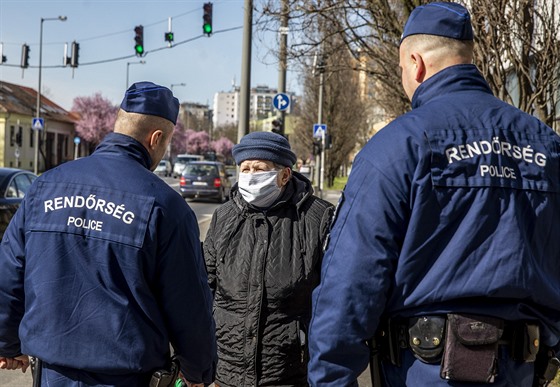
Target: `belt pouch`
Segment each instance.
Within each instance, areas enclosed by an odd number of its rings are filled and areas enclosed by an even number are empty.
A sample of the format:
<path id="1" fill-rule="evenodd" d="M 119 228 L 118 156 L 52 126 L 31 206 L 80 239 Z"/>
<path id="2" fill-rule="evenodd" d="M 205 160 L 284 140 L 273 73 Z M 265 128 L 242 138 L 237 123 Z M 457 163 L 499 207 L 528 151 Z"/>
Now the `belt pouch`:
<path id="1" fill-rule="evenodd" d="M 409 345 L 415 356 L 420 360 L 426 363 L 437 363 L 441 360 L 441 356 L 444 346 L 444 332 L 446 321 L 445 317 L 435 316 L 423 316 L 421 317 L 411 318 L 409 322 Z"/>
<path id="2" fill-rule="evenodd" d="M 493 383 L 497 372 L 498 343 L 503 333 L 503 320 L 491 317 L 462 314 L 448 314 L 447 318 L 446 339 L 440 374 L 443 379 L 454 381 L 484 383 Z"/>
<path id="3" fill-rule="evenodd" d="M 512 357 L 514 360 L 528 362 L 535 362 L 540 346 L 539 344 L 540 340 L 540 333 L 538 324 L 522 323 L 518 323 L 513 332 L 511 345 L 512 349 Z"/>

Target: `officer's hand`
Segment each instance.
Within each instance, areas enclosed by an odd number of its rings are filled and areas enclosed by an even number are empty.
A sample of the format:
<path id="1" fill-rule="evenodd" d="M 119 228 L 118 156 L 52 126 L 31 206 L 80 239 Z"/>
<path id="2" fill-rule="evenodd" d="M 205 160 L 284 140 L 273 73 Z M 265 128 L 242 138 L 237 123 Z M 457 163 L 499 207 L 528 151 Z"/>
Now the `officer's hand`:
<path id="1" fill-rule="evenodd" d="M 29 357 L 25 355 L 21 355 L 13 358 L 0 357 L 0 369 L 6 369 L 10 370 L 21 369 L 25 373 L 29 365 Z"/>

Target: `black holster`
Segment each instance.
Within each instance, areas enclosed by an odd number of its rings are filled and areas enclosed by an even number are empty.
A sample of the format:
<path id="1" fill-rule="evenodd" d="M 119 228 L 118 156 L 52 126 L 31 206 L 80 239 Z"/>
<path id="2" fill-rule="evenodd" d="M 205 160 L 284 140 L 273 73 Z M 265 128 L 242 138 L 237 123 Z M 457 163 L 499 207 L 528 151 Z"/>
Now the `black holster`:
<path id="1" fill-rule="evenodd" d="M 381 374 L 381 360 L 382 362 L 381 353 L 381 349 L 377 337 L 372 339 L 368 340 L 368 344 L 370 351 L 370 373 L 371 377 L 372 387 L 384 387 L 383 380 Z"/>
<path id="2" fill-rule="evenodd" d="M 178 360 L 176 357 L 172 357 L 169 369 L 164 369 L 156 370 L 152 375 L 149 385 L 149 387 L 174 387 L 175 383 L 179 376 L 180 369 L 180 365 Z"/>
<path id="3" fill-rule="evenodd" d="M 445 332 L 446 318 L 442 316 L 422 316 L 420 317 L 409 319 L 409 327 L 408 331 L 409 337 L 409 345 L 416 358 L 426 363 L 438 363 L 442 357 L 444 345 L 444 336 Z"/>
<path id="4" fill-rule="evenodd" d="M 39 359 L 35 357 L 30 357 L 30 364 L 33 381 L 33 387 L 40 387 L 41 385 L 42 371 L 42 361 Z"/>
<path id="5" fill-rule="evenodd" d="M 548 386 L 551 381 L 555 378 L 557 374 L 560 369 L 560 359 L 554 356 L 554 353 L 549 349 L 542 349 L 538 354 L 536 358 L 535 365 L 535 376 L 533 380 L 533 387 L 543 387 Z"/>

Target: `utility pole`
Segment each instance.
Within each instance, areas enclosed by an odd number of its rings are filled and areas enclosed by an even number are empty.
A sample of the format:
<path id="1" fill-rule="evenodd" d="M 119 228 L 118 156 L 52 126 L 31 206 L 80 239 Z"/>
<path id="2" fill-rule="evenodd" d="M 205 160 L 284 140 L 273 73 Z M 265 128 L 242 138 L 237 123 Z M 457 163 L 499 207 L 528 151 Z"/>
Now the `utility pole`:
<path id="1" fill-rule="evenodd" d="M 280 22 L 279 37 L 280 41 L 279 52 L 279 70 L 278 89 L 278 93 L 285 93 L 286 91 L 287 56 L 287 38 L 288 32 L 289 10 L 288 0 L 282 0 Z M 285 136 L 285 129 L 286 125 L 285 118 L 285 110 L 280 111 L 280 118 L 282 123 L 281 134 Z"/>
<path id="2" fill-rule="evenodd" d="M 244 135 L 249 133 L 249 125 L 250 113 L 249 109 L 250 105 L 250 94 L 251 72 L 251 55 L 252 33 L 252 24 L 253 0 L 245 0 L 245 9 L 244 26 L 242 50 L 242 65 L 240 91 L 240 110 L 238 128 L 238 143 Z"/>
<path id="3" fill-rule="evenodd" d="M 315 174 L 314 180 L 316 182 L 319 193 L 320 198 L 323 198 L 324 165 L 325 159 L 325 134 L 323 130 L 321 138 L 321 147 L 320 156 L 316 162 L 314 174 Z M 319 58 L 319 63 L 315 66 L 314 71 L 318 71 L 319 75 L 318 107 L 317 120 L 317 124 L 322 124 L 323 106 L 323 91 L 324 83 L 325 61 L 323 53 L 321 51 Z"/>

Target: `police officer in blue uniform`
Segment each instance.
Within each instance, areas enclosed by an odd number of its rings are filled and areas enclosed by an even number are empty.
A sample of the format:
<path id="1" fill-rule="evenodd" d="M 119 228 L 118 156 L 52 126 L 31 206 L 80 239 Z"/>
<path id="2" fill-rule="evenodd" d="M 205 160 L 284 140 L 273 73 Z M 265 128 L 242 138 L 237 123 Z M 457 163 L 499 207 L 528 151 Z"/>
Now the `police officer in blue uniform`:
<path id="1" fill-rule="evenodd" d="M 149 82 L 139 82 L 128 88 L 119 110 L 113 133 L 109 133 L 91 156 L 68 163 L 46 172 L 37 179 L 5 233 L 0 249 L 0 359 L 5 368 L 26 367 L 25 354 L 42 360 L 41 379 L 43 386 L 148 386 L 154 371 L 168 369 L 170 362 L 170 343 L 178 360 L 185 380 L 197 386 L 212 382 L 216 360 L 215 328 L 211 312 L 212 298 L 202 257 L 198 226 L 194 213 L 177 193 L 152 172 L 164 155 L 171 138 L 178 115 L 179 103 L 169 89 Z"/>
<path id="2" fill-rule="evenodd" d="M 533 117 L 495 98 L 485 80 L 473 64 L 473 33 L 468 10 L 456 3 L 432 3 L 415 8 L 406 23 L 399 51 L 403 88 L 413 104 L 411 111 L 393 121 L 371 139 L 355 159 L 349 180 L 343 194 L 322 266 L 321 283 L 314 292 L 310 340 L 309 382 L 313 386 L 357 386 L 356 379 L 366 368 L 371 354 L 373 377 L 384 386 L 473 386 L 491 383 L 497 386 L 532 386 L 535 380 L 554 377 L 560 336 L 560 138 L 551 129 Z"/>

